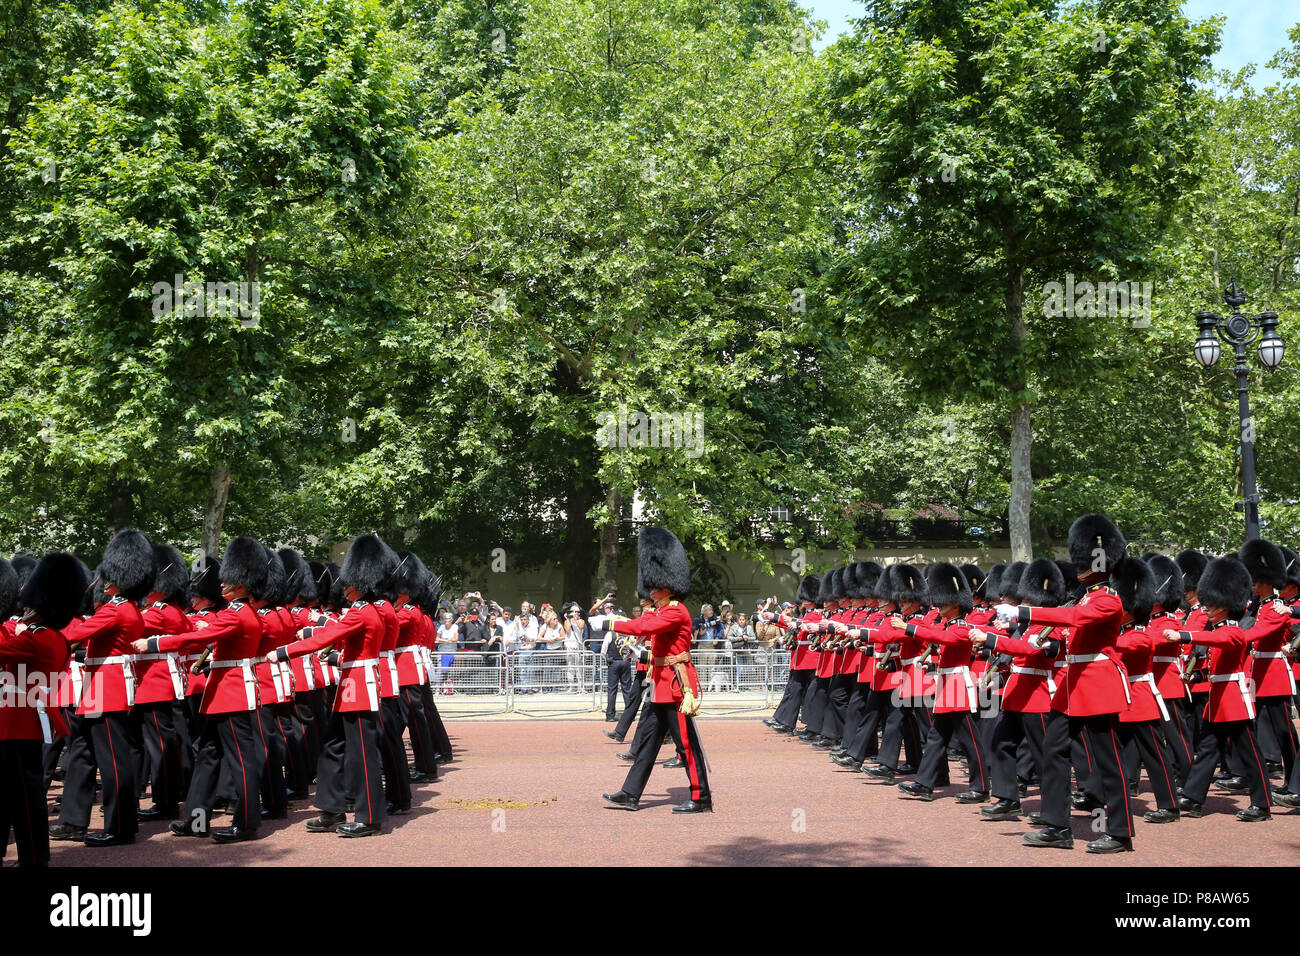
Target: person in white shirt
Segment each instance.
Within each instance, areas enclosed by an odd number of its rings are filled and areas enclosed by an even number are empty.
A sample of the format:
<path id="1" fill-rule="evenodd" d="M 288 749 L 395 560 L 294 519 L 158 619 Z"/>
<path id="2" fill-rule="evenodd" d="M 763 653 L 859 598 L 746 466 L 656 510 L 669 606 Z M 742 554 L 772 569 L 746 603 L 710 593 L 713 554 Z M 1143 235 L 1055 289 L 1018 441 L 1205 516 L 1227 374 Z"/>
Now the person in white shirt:
<path id="1" fill-rule="evenodd" d="M 537 647 L 538 625 L 537 618 L 531 613 L 531 606 L 525 602 L 521 607 L 520 615 L 516 620 L 516 639 L 517 657 L 516 661 L 520 678 L 519 692 L 524 693 L 534 693 L 535 675 L 534 653 Z"/>

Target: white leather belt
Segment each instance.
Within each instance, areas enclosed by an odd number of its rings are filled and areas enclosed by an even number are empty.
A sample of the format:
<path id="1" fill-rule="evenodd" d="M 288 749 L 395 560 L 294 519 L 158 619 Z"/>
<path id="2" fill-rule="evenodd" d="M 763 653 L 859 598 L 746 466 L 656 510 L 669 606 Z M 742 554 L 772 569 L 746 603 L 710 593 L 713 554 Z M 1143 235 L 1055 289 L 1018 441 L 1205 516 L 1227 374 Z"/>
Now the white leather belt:
<path id="1" fill-rule="evenodd" d="M 133 706 L 135 694 L 135 676 L 132 666 L 132 655 L 116 655 L 108 657 L 92 658 L 87 658 L 84 664 L 88 667 L 98 667 L 104 665 L 121 665 L 124 680 L 126 701 L 128 707 Z"/>
<path id="2" fill-rule="evenodd" d="M 1047 669 L 1024 667 L 1012 664 L 1010 668 L 1011 673 L 1015 674 L 1030 675 L 1048 678 L 1052 677 L 1052 671 Z"/>
<path id="3" fill-rule="evenodd" d="M 1256 659 L 1287 659 L 1287 654 L 1282 651 L 1256 651 L 1252 653 Z M 1297 693 L 1297 688 L 1293 671 L 1290 667 L 1284 667 L 1290 683 L 1290 691 L 1293 698 Z"/>
<path id="4" fill-rule="evenodd" d="M 379 704 L 376 673 L 375 668 L 380 661 L 376 658 L 341 662 L 340 667 L 344 671 L 362 666 L 365 670 L 365 682 L 370 704 L 370 710 L 379 711 Z"/>
<path id="5" fill-rule="evenodd" d="M 424 653 L 427 649 L 419 644 L 402 646 L 395 649 L 394 654 L 407 653 L 412 653 L 413 659 L 417 674 L 417 684 L 421 684 L 425 683 L 424 668 Z M 399 686 L 396 677 L 394 679 L 395 686 Z"/>
<path id="6" fill-rule="evenodd" d="M 259 698 L 257 677 L 253 668 L 258 659 L 254 658 L 247 658 L 235 660 L 218 660 L 210 662 L 210 670 L 242 668 L 248 711 L 257 711 Z"/>
<path id="7" fill-rule="evenodd" d="M 52 727 L 46 709 L 44 701 L 37 700 L 36 705 L 37 714 L 42 729 L 43 741 L 46 745 L 53 743 Z"/>
<path id="8" fill-rule="evenodd" d="M 978 710 L 976 689 L 972 677 L 969 666 L 962 665 L 955 667 L 937 669 L 937 675 L 954 675 L 961 674 L 965 680 L 969 708 L 972 713 Z"/>
<path id="9" fill-rule="evenodd" d="M 185 695 L 185 685 L 180 672 L 177 654 L 168 652 L 148 653 L 133 655 L 136 661 L 150 662 L 157 661 L 166 661 L 176 700 L 183 700 Z"/>
<path id="10" fill-rule="evenodd" d="M 1217 683 L 1236 682 L 1239 687 L 1249 718 L 1253 719 L 1256 715 L 1253 700 L 1249 692 L 1245 672 L 1235 672 L 1228 674 L 1214 674 L 1209 676 L 1209 683 Z"/>
<path id="11" fill-rule="evenodd" d="M 387 659 L 391 686 L 395 694 L 400 686 L 396 661 L 396 649 L 380 651 L 380 657 Z"/>
<path id="12" fill-rule="evenodd" d="M 1181 663 L 1181 657 L 1155 656 L 1153 658 L 1153 662 L 1164 663 L 1173 663 L 1171 664 Z"/>
<path id="13" fill-rule="evenodd" d="M 1157 684 L 1152 673 L 1148 672 L 1147 673 L 1135 675 L 1129 675 L 1128 680 L 1130 684 L 1135 683 L 1143 683 L 1148 685 L 1154 697 L 1160 711 L 1162 718 L 1165 722 L 1169 721 L 1170 717 L 1164 701 Z"/>
<path id="14" fill-rule="evenodd" d="M 918 656 L 910 658 L 901 659 L 900 664 L 903 666 L 910 666 L 921 661 L 924 655 L 918 655 Z"/>
<path id="15" fill-rule="evenodd" d="M 1081 664 L 1107 662 L 1113 664 L 1120 675 L 1124 677 L 1124 672 L 1111 656 L 1101 653 L 1096 654 L 1066 655 L 1067 664 Z M 1131 705 L 1132 701 L 1128 686 L 1129 681 L 1125 680 L 1122 685 L 1127 704 Z"/>
<path id="16" fill-rule="evenodd" d="M 83 683 L 84 664 L 73 659 L 69 661 L 69 675 L 72 683 L 74 707 L 80 702 Z"/>
<path id="17" fill-rule="evenodd" d="M 300 658 L 307 690 L 308 692 L 315 690 L 315 681 L 313 663 L 310 654 Z"/>

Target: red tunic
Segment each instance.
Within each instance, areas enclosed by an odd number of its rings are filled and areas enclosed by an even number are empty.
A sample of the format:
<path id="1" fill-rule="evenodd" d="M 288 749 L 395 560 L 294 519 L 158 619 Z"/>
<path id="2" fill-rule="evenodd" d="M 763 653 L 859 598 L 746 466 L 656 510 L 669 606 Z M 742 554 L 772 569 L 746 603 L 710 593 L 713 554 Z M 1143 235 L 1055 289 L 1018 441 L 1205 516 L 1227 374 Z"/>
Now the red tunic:
<path id="1" fill-rule="evenodd" d="M 919 706 L 922 700 L 931 696 L 934 691 L 934 680 L 920 665 L 929 641 L 907 636 L 907 632 L 896 630 L 886 622 L 879 632 L 886 637 L 893 635 L 892 643 L 899 644 L 898 656 L 900 665 L 898 686 L 899 697 L 910 706 Z M 936 625 L 942 616 L 936 609 L 924 612 L 917 612 L 904 618 L 907 623 L 917 622 Z"/>
<path id="2" fill-rule="evenodd" d="M 376 711 L 379 707 L 379 692 L 378 673 L 380 661 L 379 653 L 385 636 L 386 626 L 380 610 L 368 601 L 357 601 L 348 608 L 342 617 L 330 621 L 323 626 L 305 629 L 303 638 L 278 649 L 277 654 L 281 660 L 321 650 L 330 645 L 341 644 L 340 665 L 341 672 L 333 708 L 339 712 Z"/>
<path id="3" fill-rule="evenodd" d="M 384 623 L 385 630 L 380 649 L 380 665 L 378 672 L 381 698 L 391 698 L 397 696 L 399 681 L 399 676 L 395 660 L 395 650 L 398 645 L 400 633 L 400 624 L 398 616 L 392 604 L 386 600 L 381 599 L 373 602 Z"/>
<path id="4" fill-rule="evenodd" d="M 820 678 L 828 678 L 834 676 L 837 672 L 840 655 L 839 651 L 823 650 L 818 653 L 818 662 L 815 675 Z M 824 619 L 831 622 L 843 622 L 846 614 L 846 608 L 838 608 Z M 823 645 L 833 639 L 833 631 L 826 635 L 819 635 Z"/>
<path id="5" fill-rule="evenodd" d="M 200 707 L 202 714 L 223 714 L 256 710 L 258 705 L 258 686 L 255 668 L 255 656 L 262 639 L 262 622 L 256 611 L 245 603 L 236 601 L 224 609 L 207 615 L 202 619 L 210 622 L 207 628 L 197 628 L 191 633 L 149 638 L 149 651 L 198 651 L 209 643 L 213 644 L 209 673 Z"/>
<path id="6" fill-rule="evenodd" d="M 1255 698 L 1278 697 L 1290 697 L 1296 695 L 1296 686 L 1291 668 L 1282 648 L 1290 639 L 1290 628 L 1293 622 L 1289 608 L 1282 600 L 1271 600 L 1261 604 L 1254 624 L 1245 632 L 1254 643 L 1251 676 L 1254 682 L 1254 694 Z"/>
<path id="7" fill-rule="evenodd" d="M 277 608 L 264 607 L 257 610 L 262 629 L 262 637 L 256 652 L 257 657 L 256 670 L 261 705 L 266 706 L 291 700 L 294 694 L 291 669 L 286 662 L 268 662 L 265 657 L 279 647 L 294 641 L 295 632 L 290 622 L 282 616 Z"/>
<path id="8" fill-rule="evenodd" d="M 1158 687 L 1154 677 L 1152 661 L 1156 642 L 1156 634 L 1147 627 L 1136 625 L 1126 625 L 1117 639 L 1117 644 L 1129 682 L 1131 703 L 1119 716 L 1121 723 L 1137 723 L 1159 720 L 1167 714 L 1167 707 L 1158 696 Z"/>
<path id="9" fill-rule="evenodd" d="M 61 632 L 34 623 L 18 633 L 16 628 L 5 627 L 0 637 L 0 740 L 42 740 L 48 743 L 56 737 L 67 736 L 68 730 L 62 714 L 50 701 L 50 690 L 55 686 L 70 657 L 69 647 Z"/>
<path id="10" fill-rule="evenodd" d="M 811 636 L 796 630 L 794 635 L 795 643 L 790 668 L 792 670 L 818 670 L 820 654 L 810 648 Z M 817 623 L 823 620 L 821 612 L 813 609 L 803 616 L 802 623 Z M 789 628 L 792 624 L 783 617 L 781 621 L 783 627 Z"/>
<path id="11" fill-rule="evenodd" d="M 976 713 L 978 709 L 978 695 L 969 666 L 972 648 L 970 633 L 971 627 L 962 617 L 950 620 L 931 623 L 916 620 L 908 624 L 904 633 L 923 639 L 927 643 L 938 644 L 940 649 L 938 662 L 933 713 Z"/>
<path id="12" fill-rule="evenodd" d="M 196 674 L 192 672 L 192 668 L 202 655 L 203 648 L 193 648 L 177 655 L 182 665 L 187 676 L 187 687 L 186 696 L 200 695 L 204 692 L 207 682 L 207 675 L 201 672 Z M 206 626 L 214 622 L 216 611 L 212 609 L 205 609 L 191 613 L 186 617 L 190 625 L 189 630 L 195 630 L 197 622 L 204 622 Z"/>
<path id="13" fill-rule="evenodd" d="M 295 693 L 303 693 L 324 687 L 325 683 L 320 661 L 313 654 L 291 658 L 288 664 L 292 674 Z M 320 612 L 314 612 L 308 607 L 300 605 L 287 609 L 293 634 L 300 629 L 314 625 Z"/>
<path id="14" fill-rule="evenodd" d="M 1178 630 L 1183 626 L 1178 617 L 1167 612 L 1153 617 L 1146 627 L 1154 642 L 1152 668 L 1157 687 L 1166 704 L 1179 699 L 1190 699 L 1190 691 L 1186 683 L 1182 680 L 1183 646 L 1177 643 L 1164 640 L 1163 634 L 1166 629 Z"/>
<path id="15" fill-rule="evenodd" d="M 180 700 L 186 696 L 185 665 L 175 653 L 135 655 L 134 665 L 138 683 L 134 703 L 141 704 Z M 183 633 L 194 629 L 189 619 L 178 606 L 165 602 L 155 602 L 143 611 L 144 636 Z"/>
<path id="16" fill-rule="evenodd" d="M 1113 589 L 1105 585 L 1092 585 L 1074 606 L 1055 608 L 1021 606 L 1020 623 L 1041 623 L 1069 626 L 1065 685 L 1053 699 L 1053 709 L 1074 716 L 1118 714 L 1127 709 L 1129 702 L 1127 679 L 1115 646 L 1120 630 L 1123 612 L 1121 600 Z"/>
<path id="17" fill-rule="evenodd" d="M 1250 640 L 1248 633 L 1233 621 L 1225 621 L 1218 625 L 1207 625 L 1206 629 L 1195 631 L 1183 630 L 1180 634 L 1191 643 L 1210 646 L 1217 651 L 1212 656 L 1212 668 L 1209 681 L 1210 695 L 1204 713 L 1206 719 L 1216 722 L 1229 722 L 1255 718 L 1255 711 L 1248 681 L 1249 648 Z"/>
<path id="18" fill-rule="evenodd" d="M 402 687 L 422 685 L 426 680 L 426 660 L 424 655 L 427 617 L 416 605 L 407 604 L 396 610 L 399 627 L 398 643 L 395 654 L 398 674 L 398 685 Z"/>
<path id="19" fill-rule="evenodd" d="M 859 661 L 858 682 L 862 684 L 873 685 L 876 669 L 876 658 L 873 645 L 864 633 L 857 641 L 861 646 L 859 653 Z M 867 613 L 858 625 L 859 630 L 869 630 L 878 626 L 885 616 L 883 612 L 875 609 L 868 609 Z"/>
<path id="20" fill-rule="evenodd" d="M 687 652 L 690 648 L 692 619 L 684 605 L 674 599 L 665 604 L 654 614 L 647 613 L 636 619 L 612 622 L 614 633 L 651 638 L 651 658 L 663 658 Z M 683 699 L 684 693 L 675 667 L 651 664 L 652 701 L 656 703 L 679 702 Z M 694 693 L 699 696 L 698 679 L 693 664 L 687 664 L 686 669 Z"/>
<path id="21" fill-rule="evenodd" d="M 1046 625 L 1030 625 L 1021 637 L 1013 637 L 990 630 L 987 626 L 982 629 L 994 639 L 985 643 L 991 652 L 1012 655 L 1010 671 L 1001 693 L 1001 708 L 1010 711 L 1024 713 L 1046 713 L 1052 709 L 1052 692 L 1054 688 L 1054 659 L 1045 649 L 1030 642 L 1031 637 L 1045 640 L 1058 639 L 1057 648 L 1064 647 L 1059 628 L 1053 628 L 1044 636 Z"/>
<path id="22" fill-rule="evenodd" d="M 135 679 L 131 662 L 133 642 L 143 636 L 144 624 L 137 605 L 116 594 L 87 619 L 70 623 L 63 631 L 63 637 L 71 644 L 87 642 L 81 699 L 76 714 L 97 716 L 104 713 L 127 711 L 134 701 Z"/>
<path id="23" fill-rule="evenodd" d="M 1195 631 L 1204 629 L 1209 621 L 1202 607 L 1198 604 L 1190 608 L 1186 613 L 1185 620 L 1180 629 Z M 1200 680 L 1189 684 L 1189 694 L 1203 693 L 1208 694 L 1210 690 L 1210 684 L 1208 680 Z M 1212 667 L 1214 650 L 1210 648 L 1202 669 L 1208 674 Z M 1182 646 L 1182 656 L 1186 659 L 1192 654 L 1192 646 Z"/>

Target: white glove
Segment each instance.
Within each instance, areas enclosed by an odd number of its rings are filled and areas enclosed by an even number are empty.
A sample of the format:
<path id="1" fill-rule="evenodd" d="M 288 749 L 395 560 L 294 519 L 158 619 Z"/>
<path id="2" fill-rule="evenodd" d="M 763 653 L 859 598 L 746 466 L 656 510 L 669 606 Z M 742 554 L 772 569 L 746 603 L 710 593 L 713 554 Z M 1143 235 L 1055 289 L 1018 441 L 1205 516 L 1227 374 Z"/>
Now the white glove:
<path id="1" fill-rule="evenodd" d="M 606 615 L 593 615 L 588 618 L 588 625 L 595 631 L 603 631 L 607 629 L 607 623 L 609 619 Z"/>
<path id="2" fill-rule="evenodd" d="M 1017 605 L 1003 604 L 998 604 L 995 609 L 998 622 L 1004 624 L 1010 624 L 1018 622 L 1019 618 L 1019 609 Z"/>

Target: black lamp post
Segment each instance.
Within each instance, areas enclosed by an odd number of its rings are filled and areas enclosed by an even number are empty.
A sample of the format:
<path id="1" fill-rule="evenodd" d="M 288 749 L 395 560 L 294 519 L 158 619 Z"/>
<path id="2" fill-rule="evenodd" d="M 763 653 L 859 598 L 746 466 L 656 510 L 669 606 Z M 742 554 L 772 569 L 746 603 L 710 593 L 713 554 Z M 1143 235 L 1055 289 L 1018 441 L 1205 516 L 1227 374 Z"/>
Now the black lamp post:
<path id="1" fill-rule="evenodd" d="M 1278 314 L 1269 310 L 1252 317 L 1241 314 L 1240 307 L 1247 302 L 1247 295 L 1238 291 L 1234 278 L 1224 293 L 1224 301 L 1233 308 L 1233 314 L 1226 319 L 1213 312 L 1197 312 L 1198 337 L 1195 346 L 1196 358 L 1204 368 L 1211 368 L 1220 356 L 1220 339 L 1232 345 L 1234 351 L 1241 430 L 1241 449 L 1246 530 L 1246 541 L 1259 538 L 1259 520 L 1254 453 L 1254 429 L 1250 414 L 1248 381 L 1247 348 L 1258 340 L 1258 354 L 1261 364 L 1270 371 L 1276 370 L 1283 358 L 1285 344 L 1277 332 Z"/>

